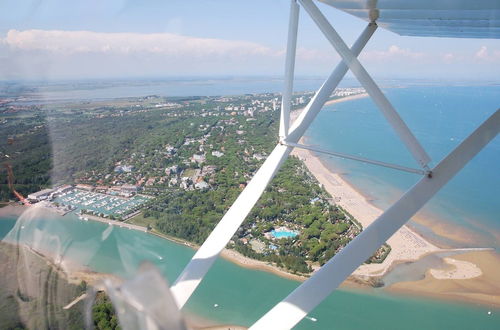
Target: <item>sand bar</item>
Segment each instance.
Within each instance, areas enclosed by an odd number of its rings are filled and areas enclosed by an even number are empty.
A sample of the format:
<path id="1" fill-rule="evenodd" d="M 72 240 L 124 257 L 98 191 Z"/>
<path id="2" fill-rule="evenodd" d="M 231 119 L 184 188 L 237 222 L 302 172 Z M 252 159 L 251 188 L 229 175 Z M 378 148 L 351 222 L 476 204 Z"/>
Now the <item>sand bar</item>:
<path id="1" fill-rule="evenodd" d="M 476 251 L 452 256 L 454 260 L 476 266 L 481 271 L 481 275 L 468 278 L 457 278 L 456 274 L 452 272 L 449 274 L 443 273 L 443 275 L 454 275 L 444 279 L 437 279 L 428 271 L 424 279 L 419 281 L 398 282 L 389 287 L 387 290 L 392 293 L 428 296 L 440 299 L 456 300 L 469 303 L 474 302 L 489 306 L 496 308 L 500 308 L 500 266 L 500 256 L 493 251 Z"/>
<path id="2" fill-rule="evenodd" d="M 447 264 L 452 266 L 445 269 L 430 269 L 429 272 L 434 278 L 439 279 L 458 279 L 456 280 L 465 279 L 469 279 L 481 276 L 482 274 L 481 269 L 474 264 L 468 261 L 464 261 L 451 258 L 444 258 L 444 260 Z"/>

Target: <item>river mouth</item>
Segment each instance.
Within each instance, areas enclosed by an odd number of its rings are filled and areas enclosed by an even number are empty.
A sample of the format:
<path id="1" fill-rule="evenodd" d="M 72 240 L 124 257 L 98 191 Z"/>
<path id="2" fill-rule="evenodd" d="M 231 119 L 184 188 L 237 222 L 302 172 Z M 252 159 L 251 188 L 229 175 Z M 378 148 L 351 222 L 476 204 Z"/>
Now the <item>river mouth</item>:
<path id="1" fill-rule="evenodd" d="M 444 258 L 450 257 L 464 253 L 466 251 L 447 251 L 443 252 L 436 252 L 423 257 L 416 261 L 400 263 L 392 267 L 381 279 L 383 285 L 379 288 L 387 288 L 397 283 L 423 280 L 430 269 L 443 269 L 451 267 L 444 260 Z"/>

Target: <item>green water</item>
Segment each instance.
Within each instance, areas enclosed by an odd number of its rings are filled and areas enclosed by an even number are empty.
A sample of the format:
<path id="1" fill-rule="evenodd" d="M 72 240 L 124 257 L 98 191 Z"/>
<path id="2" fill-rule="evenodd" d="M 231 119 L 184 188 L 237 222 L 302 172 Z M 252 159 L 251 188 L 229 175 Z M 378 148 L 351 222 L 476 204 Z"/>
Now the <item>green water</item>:
<path id="1" fill-rule="evenodd" d="M 99 272 L 111 273 L 126 277 L 133 275 L 139 264 L 145 260 L 149 260 L 157 266 L 171 283 L 194 253 L 193 249 L 148 234 L 123 228 L 111 227 L 101 223 L 90 221 L 86 222 L 79 220 L 71 214 L 64 217 L 38 212 L 34 209 L 16 221 L 16 216 L 0 215 L 0 238 L 6 241 L 16 241 L 28 244 L 48 255 L 54 256 L 59 255 Z M 500 324 L 500 311 L 481 306 L 463 305 L 387 295 L 379 291 L 371 293 L 337 290 L 308 316 L 318 320 L 304 319 L 296 329 L 498 329 Z M 249 326 L 296 287 L 299 283 L 264 272 L 245 269 L 221 259 L 216 262 L 188 304 L 186 309 L 200 316 L 222 323 L 238 324 Z M 490 309 L 492 314 L 488 315 Z"/>

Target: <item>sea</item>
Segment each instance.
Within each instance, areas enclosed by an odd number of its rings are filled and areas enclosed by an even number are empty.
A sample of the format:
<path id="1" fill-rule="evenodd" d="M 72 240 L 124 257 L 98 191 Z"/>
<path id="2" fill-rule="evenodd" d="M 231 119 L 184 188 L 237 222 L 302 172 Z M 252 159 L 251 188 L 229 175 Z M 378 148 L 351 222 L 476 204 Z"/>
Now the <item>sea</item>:
<path id="1" fill-rule="evenodd" d="M 500 135 L 489 144 L 416 215 L 428 219 L 426 227 L 416 220 L 409 223 L 420 232 L 440 245 L 451 247 L 487 247 L 500 248 Z M 454 86 L 431 85 L 387 88 L 384 92 L 432 159 L 430 166 L 432 168 L 500 107 L 500 86 Z M 306 140 L 308 144 L 330 150 L 415 168 L 420 168 L 369 97 L 328 106 L 323 109 L 306 133 Z M 385 209 L 420 179 L 418 175 L 344 159 L 329 157 L 320 154 L 319 156 L 329 168 L 339 173 L 378 208 Z M 433 224 L 440 226 L 438 232 L 431 230 Z"/>
<path id="2" fill-rule="evenodd" d="M 58 260 L 65 259 L 94 271 L 114 274 L 126 278 L 133 276 L 142 262 L 146 260 L 157 266 L 168 281 L 173 282 L 195 252 L 191 248 L 149 234 L 90 221 L 81 221 L 72 213 L 63 217 L 43 212 L 21 222 L 15 216 L 7 215 L 0 216 L 0 238 L 6 241 L 18 240 Z M 303 329 L 497 329 L 500 322 L 500 310 L 480 305 L 466 304 L 387 294 L 382 290 L 342 290 L 336 291 L 307 316 L 296 328 Z M 500 86 L 492 84 L 446 84 L 426 82 L 411 85 L 406 82 L 390 81 L 385 84 L 383 90 L 433 159 L 434 165 L 500 106 Z M 445 228 L 453 228 L 457 235 L 442 235 L 417 220 L 410 222 L 418 231 L 443 245 L 457 247 L 493 247 L 498 249 L 500 202 L 500 140 L 498 136 L 454 179 L 426 206 L 421 215 L 444 224 Z M 218 323 L 249 326 L 296 287 L 300 283 L 265 272 L 243 268 L 220 258 L 212 268 L 185 308 L 190 312 Z M 306 142 L 324 148 L 414 167 L 413 160 L 369 99 L 360 99 L 325 107 L 306 134 Z M 380 208 L 385 208 L 419 179 L 418 175 L 404 173 L 345 160 L 322 157 L 328 166 L 341 173 L 345 179 Z M 252 80 L 245 84 L 239 80 L 225 89 L 226 80 L 211 80 L 185 84 L 182 95 L 205 95 L 207 88 L 214 91 L 211 95 L 221 95 L 280 91 L 282 84 L 276 81 Z M 151 94 L 141 85 L 141 91 L 136 91 L 132 96 L 159 95 L 175 96 L 175 90 L 157 89 Z M 319 79 L 296 84 L 296 90 L 315 90 L 320 83 Z M 72 94 L 71 99 L 84 99 L 96 93 L 81 90 L 82 95 Z M 123 91 L 120 86 L 116 95 L 109 88 L 105 98 L 119 97 Z M 50 99 L 47 94 L 39 93 L 44 100 Z M 61 97 L 67 93 L 52 91 Z"/>

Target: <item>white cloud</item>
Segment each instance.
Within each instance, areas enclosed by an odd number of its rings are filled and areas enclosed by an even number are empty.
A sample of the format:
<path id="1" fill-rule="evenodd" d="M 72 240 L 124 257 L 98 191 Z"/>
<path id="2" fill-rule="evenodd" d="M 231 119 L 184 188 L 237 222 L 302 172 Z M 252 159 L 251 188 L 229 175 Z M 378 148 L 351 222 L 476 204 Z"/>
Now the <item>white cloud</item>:
<path id="1" fill-rule="evenodd" d="M 456 61 L 456 57 L 455 54 L 451 53 L 447 53 L 442 55 L 442 60 L 446 63 L 452 63 L 455 59 Z"/>
<path id="2" fill-rule="evenodd" d="M 193 37 L 170 32 L 145 34 L 137 33 L 109 33 L 85 31 L 34 30 L 9 30 L 0 40 L 0 79 L 21 77 L 38 79 L 110 77 L 133 77 L 185 75 L 252 75 L 256 74 L 273 75 L 283 75 L 285 50 L 281 48 L 274 48 L 256 42 Z M 403 72 L 419 75 L 430 72 L 440 71 L 446 62 L 448 71 L 452 69 L 462 72 L 467 65 L 475 64 L 482 65 L 488 74 L 494 75 L 500 59 L 500 51 L 483 46 L 477 51 L 418 52 L 394 44 L 384 50 L 373 50 L 362 53 L 361 58 L 371 73 Z M 327 74 L 340 59 L 333 50 L 322 50 L 298 47 L 296 74 Z M 172 23 L 170 30 L 181 30 L 182 21 Z"/>
<path id="3" fill-rule="evenodd" d="M 421 52 L 415 52 L 408 49 L 403 49 L 396 45 L 392 45 L 386 50 L 381 50 L 383 51 L 377 50 L 367 51 L 361 54 L 361 59 L 372 61 L 392 61 L 396 59 L 406 59 L 419 60 L 425 58 L 425 54 Z"/>
<path id="4" fill-rule="evenodd" d="M 315 62 L 332 63 L 339 60 L 340 58 L 334 50 L 328 52 L 314 49 L 310 49 L 298 47 L 296 52 L 296 56 L 298 60 Z M 286 54 L 283 50 L 283 56 Z"/>
<path id="5" fill-rule="evenodd" d="M 37 30 L 9 30 L 3 39 L 0 35 L 0 46 L 5 50 L 0 58 L 12 64 L 5 67 L 0 66 L 0 76 L 13 77 L 17 75 L 29 75 L 39 77 L 80 77 L 94 76 L 105 77 L 109 75 L 119 76 L 176 75 L 223 74 L 282 74 L 285 54 L 285 50 L 273 48 L 255 42 L 186 36 L 170 32 L 145 34 L 137 33 L 109 33 L 85 31 Z M 335 63 L 335 54 L 311 49 L 297 48 L 297 62 L 300 68 L 316 73 L 324 66 L 328 68 Z M 47 63 L 40 67 L 40 61 Z"/>
<path id="6" fill-rule="evenodd" d="M 161 54 L 171 56 L 187 56 L 191 57 L 206 56 L 224 57 L 228 56 L 281 56 L 280 52 L 259 44 L 246 41 L 238 41 L 192 37 L 169 33 L 140 34 L 136 33 L 106 33 L 86 31 L 34 30 L 19 31 L 10 29 L 2 42 L 13 49 L 31 51 L 45 51 L 65 55 L 69 55 L 77 53 L 112 53 L 119 54 L 146 53 Z"/>
<path id="7" fill-rule="evenodd" d="M 475 57 L 479 59 L 484 59 L 488 58 L 488 51 L 486 46 L 482 46 L 475 54 Z"/>
<path id="8" fill-rule="evenodd" d="M 500 61 L 500 52 L 499 50 L 495 50 L 491 52 L 489 50 L 486 46 L 482 46 L 474 55 L 474 58 L 481 61 L 496 61 L 494 62 Z"/>

